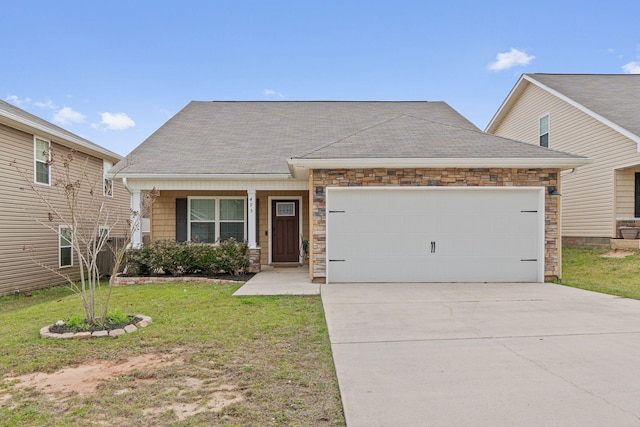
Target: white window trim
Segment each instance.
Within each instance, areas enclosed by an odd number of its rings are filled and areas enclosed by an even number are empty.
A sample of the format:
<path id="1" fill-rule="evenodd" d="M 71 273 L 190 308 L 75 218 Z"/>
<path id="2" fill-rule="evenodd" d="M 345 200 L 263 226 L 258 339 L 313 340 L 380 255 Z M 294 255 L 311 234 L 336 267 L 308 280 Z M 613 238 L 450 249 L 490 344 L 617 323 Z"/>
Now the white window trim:
<path id="1" fill-rule="evenodd" d="M 107 172 L 113 167 L 112 163 L 105 160 L 103 160 L 103 196 L 113 198 L 114 188 L 114 183 L 112 178 L 107 177 Z M 110 183 L 110 189 L 111 189 L 110 193 L 107 193 L 106 188 L 106 183 L 107 179 Z"/>
<path id="2" fill-rule="evenodd" d="M 276 216 L 280 216 L 295 217 L 296 215 L 296 207 L 295 209 L 296 204 L 293 202 L 284 201 L 282 202 L 277 202 L 276 200 Z M 292 205 L 293 207 L 293 213 L 291 214 L 280 214 L 279 211 L 279 206 L 281 205 Z"/>
<path id="3" fill-rule="evenodd" d="M 191 200 L 198 199 L 215 199 L 215 217 L 214 221 L 193 221 L 196 222 L 214 222 L 215 238 L 216 244 L 220 237 L 220 200 L 226 199 L 239 200 L 243 200 L 244 214 L 244 218 L 242 221 L 238 220 L 225 220 L 221 222 L 243 222 L 243 231 L 245 238 L 245 242 L 247 239 L 247 226 L 248 222 L 247 217 L 248 217 L 247 210 L 247 197 L 239 196 L 192 196 L 188 197 L 187 214 L 187 241 L 192 241 L 191 232 Z"/>
<path id="4" fill-rule="evenodd" d="M 65 229 L 70 229 L 70 227 L 63 225 L 59 225 L 57 239 L 58 237 L 58 249 L 59 267 L 60 269 L 73 267 L 74 263 L 73 248 L 73 244 L 71 241 L 71 245 L 67 246 L 61 246 L 62 230 Z M 70 247 L 71 251 L 70 258 L 72 262 L 68 265 L 62 265 L 61 249 Z"/>
<path id="5" fill-rule="evenodd" d="M 51 155 L 51 141 L 47 139 L 39 137 L 34 134 L 33 141 L 33 151 L 34 181 L 35 184 L 50 186 L 51 184 L 51 164 L 47 165 L 48 169 L 48 182 L 46 183 L 39 182 L 37 179 L 37 163 L 43 163 L 37 159 L 38 152 L 37 149 L 37 141 L 46 142 L 48 147 L 48 158 L 50 161 Z"/>
<path id="6" fill-rule="evenodd" d="M 541 133 L 540 128 L 540 123 L 543 118 L 547 117 L 547 133 L 546 131 L 547 139 L 547 147 L 543 148 L 551 148 L 550 133 L 551 128 L 550 113 L 548 112 L 544 114 L 539 116 L 537 126 L 538 124 L 538 130 L 537 132 L 538 136 L 537 141 L 537 145 L 543 147 L 541 144 L 540 143 L 540 139 L 544 134 Z"/>
<path id="7" fill-rule="evenodd" d="M 106 226 L 99 226 L 98 229 L 98 236 L 102 236 L 103 232 L 106 231 L 106 235 L 108 239 L 108 237 L 110 232 L 110 227 Z"/>

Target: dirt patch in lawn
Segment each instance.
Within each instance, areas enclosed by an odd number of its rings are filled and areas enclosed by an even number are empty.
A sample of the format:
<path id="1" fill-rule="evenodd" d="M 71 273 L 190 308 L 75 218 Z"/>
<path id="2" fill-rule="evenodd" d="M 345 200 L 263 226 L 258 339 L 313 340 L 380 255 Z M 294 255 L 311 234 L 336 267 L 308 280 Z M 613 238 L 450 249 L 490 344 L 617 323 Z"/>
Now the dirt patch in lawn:
<path id="1" fill-rule="evenodd" d="M 635 255 L 635 252 L 624 250 L 612 250 L 608 252 L 601 255 L 601 257 L 608 258 L 624 258 L 630 256 Z"/>
<path id="2" fill-rule="evenodd" d="M 55 395 L 71 393 L 77 393 L 82 396 L 96 392 L 98 386 L 107 381 L 115 379 L 137 370 L 154 369 L 182 362 L 173 355 L 167 356 L 152 354 L 132 357 L 122 363 L 116 364 L 110 361 L 97 361 L 73 367 L 68 367 L 53 373 L 45 373 L 41 372 L 8 379 L 16 382 L 15 387 L 21 389 L 33 388 L 46 394 Z"/>
<path id="3" fill-rule="evenodd" d="M 12 384 L 14 388 L 23 390 L 34 389 L 44 394 L 48 399 L 60 401 L 75 396 L 88 396 L 99 392 L 100 388 L 124 379 L 123 387 L 116 387 L 113 393 L 117 395 L 125 395 L 135 390 L 130 382 L 144 383 L 148 384 L 155 382 L 155 371 L 167 366 L 184 364 L 185 359 L 174 354 L 164 355 L 154 354 L 130 357 L 125 362 L 98 361 L 67 368 L 51 373 L 40 372 L 21 376 L 4 378 Z M 145 415 L 153 417 L 171 410 L 180 421 L 204 411 L 220 411 L 231 404 L 243 401 L 245 397 L 234 384 L 216 384 L 196 378 L 180 378 L 179 387 L 175 387 L 175 394 L 179 397 L 195 394 L 199 395 L 197 403 L 175 403 L 159 408 L 149 408 L 144 411 Z M 10 394 L 0 394 L 0 404 L 10 399 Z"/>

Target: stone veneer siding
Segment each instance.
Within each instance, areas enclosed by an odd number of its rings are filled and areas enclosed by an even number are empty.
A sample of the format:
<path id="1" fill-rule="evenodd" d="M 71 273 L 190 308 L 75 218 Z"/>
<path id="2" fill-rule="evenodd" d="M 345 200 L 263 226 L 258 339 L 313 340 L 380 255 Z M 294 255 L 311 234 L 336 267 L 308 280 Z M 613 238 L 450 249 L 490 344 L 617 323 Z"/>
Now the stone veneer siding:
<path id="1" fill-rule="evenodd" d="M 374 169 L 338 169 L 334 170 L 314 169 L 310 175 L 310 195 L 313 205 L 312 215 L 311 272 L 312 279 L 317 280 L 326 276 L 326 187 L 395 186 L 486 186 L 496 187 L 517 186 L 559 186 L 559 169 L 474 168 L 470 169 L 445 168 L 431 169 L 392 169 L 376 168 Z M 549 196 L 545 191 L 545 280 L 552 280 L 561 277 L 561 260 L 558 228 L 559 222 L 559 196 Z"/>

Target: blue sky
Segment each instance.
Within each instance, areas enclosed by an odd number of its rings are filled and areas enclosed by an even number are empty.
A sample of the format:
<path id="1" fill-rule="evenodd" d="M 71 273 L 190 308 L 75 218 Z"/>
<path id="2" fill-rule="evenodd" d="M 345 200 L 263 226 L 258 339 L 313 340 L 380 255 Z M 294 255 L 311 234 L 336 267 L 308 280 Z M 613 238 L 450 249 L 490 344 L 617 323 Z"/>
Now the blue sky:
<path id="1" fill-rule="evenodd" d="M 445 101 L 483 130 L 521 73 L 640 73 L 640 4 L 637 0 L 516 2 L 512 1 L 332 1 L 161 1 L 20 0 L 4 2 L 0 11 L 0 44 L 3 53 L 0 68 L 0 98 L 5 100 L 124 156 L 191 100 L 407 100 Z"/>

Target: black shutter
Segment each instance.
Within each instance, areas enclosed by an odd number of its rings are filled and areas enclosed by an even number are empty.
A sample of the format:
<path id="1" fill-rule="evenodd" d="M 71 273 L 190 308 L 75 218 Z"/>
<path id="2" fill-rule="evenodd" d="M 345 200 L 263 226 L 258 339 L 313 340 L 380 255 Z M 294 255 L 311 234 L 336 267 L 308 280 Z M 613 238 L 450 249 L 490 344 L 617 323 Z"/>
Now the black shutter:
<path id="1" fill-rule="evenodd" d="M 183 242 L 187 240 L 187 198 L 180 198 L 176 200 L 176 241 Z"/>
<path id="2" fill-rule="evenodd" d="M 635 172 L 635 202 L 634 217 L 636 218 L 640 218 L 640 173 Z"/>

